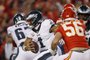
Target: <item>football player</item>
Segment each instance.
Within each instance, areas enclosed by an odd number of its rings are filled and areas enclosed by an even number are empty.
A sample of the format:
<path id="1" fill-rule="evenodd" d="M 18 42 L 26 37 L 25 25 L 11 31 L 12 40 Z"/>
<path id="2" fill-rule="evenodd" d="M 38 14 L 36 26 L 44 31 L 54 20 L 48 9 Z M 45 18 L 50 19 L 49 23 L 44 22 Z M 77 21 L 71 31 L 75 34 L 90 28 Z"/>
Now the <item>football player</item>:
<path id="1" fill-rule="evenodd" d="M 86 37 L 90 47 L 90 7 L 89 7 L 86 5 L 81 5 L 78 9 L 77 13 L 78 12 L 79 19 L 81 19 L 85 22 L 86 28 Z"/>
<path id="2" fill-rule="evenodd" d="M 51 47 L 51 43 L 54 37 L 54 34 L 51 30 L 51 29 L 54 25 L 55 23 L 50 19 L 44 19 L 41 12 L 37 10 L 33 10 L 35 11 L 32 11 L 28 14 L 27 19 L 27 20 L 29 23 L 30 21 L 33 26 L 33 29 L 36 33 L 37 31 L 38 36 L 38 40 L 40 44 L 40 51 L 41 53 L 33 60 L 38 60 L 39 59 L 43 60 L 43 56 L 44 54 L 47 59 L 47 57 L 51 56 L 49 54 L 49 50 Z M 33 22 L 31 22 L 31 21 L 32 21 Z M 61 53 L 61 50 L 60 51 Z M 48 55 L 49 55 L 49 56 L 48 56 Z"/>
<path id="3" fill-rule="evenodd" d="M 57 60 L 55 59 L 60 60 L 90 60 L 90 56 L 89 58 L 90 54 L 90 50 L 88 44 L 86 40 L 85 36 L 84 32 L 85 34 L 85 27 L 84 23 L 80 20 L 78 20 L 76 16 L 77 14 L 76 13 L 72 8 L 68 7 L 69 8 L 64 9 L 64 11 L 63 11 L 61 16 L 64 22 L 58 27 L 57 32 L 55 35 L 55 37 L 52 43 L 51 47 L 52 51 L 55 51 L 60 39 L 63 38 L 63 40 L 64 40 L 66 45 L 68 49 L 68 53 L 65 54 L 60 56 L 55 56 L 54 55 L 53 60 Z"/>
<path id="4" fill-rule="evenodd" d="M 37 34 L 33 31 L 31 29 L 29 26 L 29 25 L 25 20 L 22 14 L 21 13 L 17 13 L 14 17 L 13 19 L 14 23 L 14 25 L 10 26 L 7 28 L 8 36 L 12 38 L 16 44 L 17 46 L 17 53 L 13 53 L 15 54 L 13 55 L 17 54 L 16 55 L 12 60 L 14 59 L 17 60 L 30 60 L 28 59 L 32 60 L 38 53 L 39 52 L 35 53 L 34 52 L 36 51 L 32 52 L 33 49 L 34 51 L 34 43 L 33 45 L 32 41 L 36 41 L 37 43 L 36 39 L 37 41 L 37 35 L 36 37 Z M 27 43 L 27 41 L 28 41 L 28 42 Z"/>

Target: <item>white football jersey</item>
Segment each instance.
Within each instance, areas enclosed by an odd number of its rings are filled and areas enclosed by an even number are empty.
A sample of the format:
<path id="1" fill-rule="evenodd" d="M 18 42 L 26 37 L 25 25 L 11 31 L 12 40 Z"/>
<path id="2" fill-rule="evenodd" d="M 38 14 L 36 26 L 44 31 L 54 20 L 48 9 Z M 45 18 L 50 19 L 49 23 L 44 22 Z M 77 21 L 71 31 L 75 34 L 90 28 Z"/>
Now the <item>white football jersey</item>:
<path id="1" fill-rule="evenodd" d="M 41 37 L 43 38 L 41 39 L 47 39 L 51 36 L 48 36 L 51 34 L 49 30 L 50 30 L 51 26 L 55 23 L 50 19 L 48 19 L 44 20 L 41 24 L 41 25 L 40 29 L 38 33 L 40 36 Z"/>
<path id="2" fill-rule="evenodd" d="M 15 25 L 8 27 L 7 30 L 8 34 L 12 34 L 11 35 L 17 46 L 19 46 L 21 42 L 24 42 L 25 41 L 27 37 L 33 38 L 33 40 L 37 40 L 37 34 L 31 30 L 27 23 L 25 22 L 27 21 L 22 21 L 24 22 L 21 22 Z"/>
<path id="3" fill-rule="evenodd" d="M 50 48 L 51 43 L 54 37 L 54 33 L 50 33 L 50 29 L 51 27 L 54 23 L 51 19 L 48 19 L 44 20 L 41 24 L 41 25 L 40 29 L 38 33 L 38 37 L 39 37 L 43 40 L 40 40 L 41 50 L 42 51 Z"/>
<path id="4" fill-rule="evenodd" d="M 38 41 L 40 42 L 40 51 L 41 53 L 32 60 L 39 60 L 39 59 L 43 60 L 43 58 L 45 58 L 44 60 L 52 60 L 51 56 L 50 58 L 46 58 L 45 57 L 49 55 L 47 54 L 51 52 L 51 45 L 54 38 L 55 37 L 53 32 L 50 33 L 50 29 L 54 23 L 51 19 L 48 19 L 44 20 L 41 24 L 41 25 L 40 29 L 38 33 L 38 39 L 39 37 Z M 59 50 L 60 48 L 58 46 L 58 50 L 57 53 L 61 53 L 61 50 Z M 60 54 L 55 54 L 58 55 Z M 40 40 L 40 38 L 41 38 L 41 39 Z"/>

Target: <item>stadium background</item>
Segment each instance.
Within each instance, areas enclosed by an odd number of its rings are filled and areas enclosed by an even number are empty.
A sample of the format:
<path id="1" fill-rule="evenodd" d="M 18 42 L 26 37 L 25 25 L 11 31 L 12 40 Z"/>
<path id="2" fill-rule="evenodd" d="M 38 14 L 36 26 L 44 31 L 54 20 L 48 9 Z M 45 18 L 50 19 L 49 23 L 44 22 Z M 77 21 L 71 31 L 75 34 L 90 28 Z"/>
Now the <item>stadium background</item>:
<path id="1" fill-rule="evenodd" d="M 5 48 L 4 50 L 6 42 L 6 41 L 10 39 L 7 38 L 7 30 L 6 30 L 8 26 L 12 25 L 13 24 L 12 19 L 15 13 L 16 15 L 17 12 L 21 12 L 25 13 L 26 16 L 29 12 L 30 11 L 36 9 L 41 10 L 39 11 L 43 12 L 44 17 L 49 18 L 53 20 L 55 21 L 53 22 L 56 22 L 60 16 L 61 11 L 63 10 L 63 6 L 67 3 L 71 3 L 75 5 L 75 6 L 77 9 L 80 5 L 85 4 L 89 6 L 90 8 L 90 0 L 0 0 L 0 60 L 7 60 L 5 56 Z"/>

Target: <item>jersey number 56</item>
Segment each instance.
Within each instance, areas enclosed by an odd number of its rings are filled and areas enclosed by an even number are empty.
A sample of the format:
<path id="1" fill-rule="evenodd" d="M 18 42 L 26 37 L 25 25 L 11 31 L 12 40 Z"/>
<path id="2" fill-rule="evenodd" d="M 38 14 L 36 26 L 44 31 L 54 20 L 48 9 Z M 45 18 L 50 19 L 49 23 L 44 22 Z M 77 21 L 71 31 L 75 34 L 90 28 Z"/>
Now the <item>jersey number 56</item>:
<path id="1" fill-rule="evenodd" d="M 82 26 L 82 23 L 79 21 L 75 21 L 73 22 L 67 22 L 61 26 L 63 27 L 63 28 L 66 32 L 66 36 L 71 37 L 69 36 L 74 36 L 75 34 L 79 36 L 84 36 L 84 30 Z M 72 25 L 70 27 L 70 24 L 74 24 Z"/>

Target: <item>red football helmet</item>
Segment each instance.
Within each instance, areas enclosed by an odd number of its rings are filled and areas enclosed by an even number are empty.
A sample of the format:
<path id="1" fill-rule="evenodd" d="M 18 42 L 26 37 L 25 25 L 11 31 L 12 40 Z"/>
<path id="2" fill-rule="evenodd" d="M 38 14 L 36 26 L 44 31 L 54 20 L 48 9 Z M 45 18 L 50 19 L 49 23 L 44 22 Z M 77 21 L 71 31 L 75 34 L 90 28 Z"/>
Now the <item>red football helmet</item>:
<path id="1" fill-rule="evenodd" d="M 63 10 L 61 15 L 62 19 L 72 18 L 76 18 L 76 14 L 74 10 L 72 8 L 68 7 L 69 8 L 66 8 Z"/>
<path id="2" fill-rule="evenodd" d="M 65 4 L 64 7 L 64 9 L 69 7 L 72 8 L 76 13 L 77 10 L 73 4 L 69 3 L 70 4 Z"/>
<path id="3" fill-rule="evenodd" d="M 69 4 L 65 4 L 64 7 L 64 9 L 69 7 L 74 8 L 76 7 L 72 4 L 70 2 Z"/>

